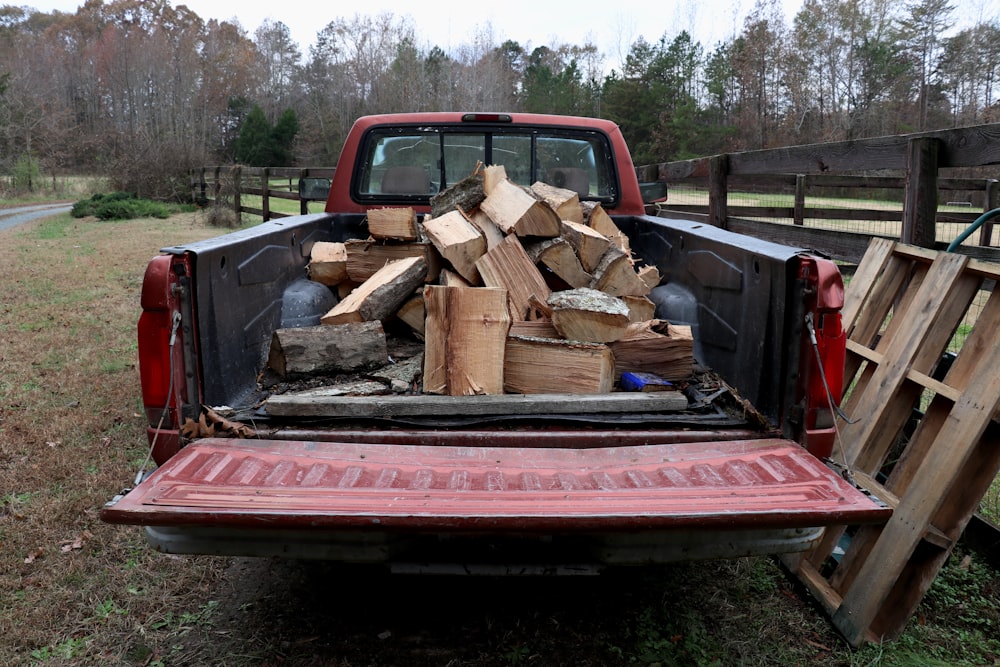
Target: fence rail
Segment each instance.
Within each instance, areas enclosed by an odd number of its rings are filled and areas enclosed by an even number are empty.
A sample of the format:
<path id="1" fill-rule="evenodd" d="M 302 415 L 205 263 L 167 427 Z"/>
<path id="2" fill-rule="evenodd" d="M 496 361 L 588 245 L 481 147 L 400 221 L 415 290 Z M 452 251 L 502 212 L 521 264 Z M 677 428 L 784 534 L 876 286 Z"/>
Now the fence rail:
<path id="1" fill-rule="evenodd" d="M 941 238 L 950 235 L 948 224 L 968 225 L 999 205 L 1000 185 L 995 178 L 946 178 L 942 170 L 989 167 L 1000 164 L 1000 123 L 973 127 L 909 135 L 724 154 L 696 159 L 639 166 L 636 170 L 641 181 L 662 180 L 675 190 L 680 186 L 702 187 L 707 203 L 687 204 L 669 200 L 654 212 L 663 215 L 677 215 L 778 242 L 814 248 L 846 262 L 857 263 L 872 236 L 883 236 L 921 247 L 942 249 L 949 244 Z M 806 205 L 808 197 L 834 190 L 860 200 L 895 198 L 900 205 L 894 210 L 871 207 L 850 208 Z M 898 222 L 898 235 L 817 228 L 817 220 Z M 782 192 L 795 197 L 789 206 L 732 206 L 738 188 L 753 192 Z M 983 259 L 1000 260 L 1000 251 L 993 245 L 994 223 L 987 222 L 979 229 L 978 246 L 963 244 L 957 251 Z"/>
<path id="2" fill-rule="evenodd" d="M 272 210 L 271 198 L 300 201 L 299 214 L 308 214 L 310 201 L 325 201 L 327 195 L 321 185 L 325 181 L 327 190 L 335 168 L 292 168 L 274 167 L 256 168 L 237 165 L 233 166 L 207 166 L 193 171 L 191 179 L 192 199 L 201 204 L 230 205 L 238 220 L 242 218 L 242 214 L 259 215 L 266 221 L 295 214 Z M 261 196 L 261 208 L 244 205 L 243 195 Z"/>

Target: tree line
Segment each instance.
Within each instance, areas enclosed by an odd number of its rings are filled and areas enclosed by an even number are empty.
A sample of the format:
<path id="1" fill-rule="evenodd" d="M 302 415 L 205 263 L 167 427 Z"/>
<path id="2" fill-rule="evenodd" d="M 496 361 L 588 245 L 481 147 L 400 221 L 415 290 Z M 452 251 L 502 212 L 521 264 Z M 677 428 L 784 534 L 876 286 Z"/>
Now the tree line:
<path id="1" fill-rule="evenodd" d="M 666 161 L 722 152 L 851 139 L 1000 121 L 1000 17 L 954 32 L 955 8 L 945 0 L 806 0 L 789 25 L 777 0 L 757 0 L 737 35 L 707 47 L 684 31 L 633 42 L 619 67 L 607 70 L 607 57 L 593 43 L 527 46 L 497 36 L 487 23 L 454 50 L 420 43 L 412 19 L 387 13 L 337 18 L 318 30 L 315 41 L 304 54 L 283 22 L 268 20 L 251 33 L 235 22 L 203 19 L 184 5 L 174 6 L 167 0 L 89 0 L 74 13 L 44 12 L 12 5 L 0 5 L 0 173 L 89 171 L 111 174 L 118 187 L 147 196 L 170 197 L 185 192 L 188 169 L 208 163 L 333 166 L 351 122 L 360 115 L 395 111 L 496 110 L 586 115 L 610 118 L 620 124 L 637 163 Z"/>

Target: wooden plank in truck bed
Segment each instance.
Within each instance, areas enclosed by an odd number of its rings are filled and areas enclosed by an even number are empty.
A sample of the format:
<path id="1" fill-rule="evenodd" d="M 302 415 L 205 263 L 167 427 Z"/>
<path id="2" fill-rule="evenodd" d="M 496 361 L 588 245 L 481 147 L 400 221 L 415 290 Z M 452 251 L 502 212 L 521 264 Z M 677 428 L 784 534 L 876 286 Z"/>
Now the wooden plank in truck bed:
<path id="1" fill-rule="evenodd" d="M 620 392 L 605 394 L 511 394 L 466 396 L 406 395 L 378 396 L 322 396 L 322 389 L 294 394 L 282 394 L 271 396 L 265 403 L 266 412 L 271 416 L 292 417 L 328 417 L 385 418 L 411 416 L 455 416 L 569 414 L 676 412 L 687 408 L 688 402 L 684 395 L 677 391 L 658 392 L 654 394 Z"/>

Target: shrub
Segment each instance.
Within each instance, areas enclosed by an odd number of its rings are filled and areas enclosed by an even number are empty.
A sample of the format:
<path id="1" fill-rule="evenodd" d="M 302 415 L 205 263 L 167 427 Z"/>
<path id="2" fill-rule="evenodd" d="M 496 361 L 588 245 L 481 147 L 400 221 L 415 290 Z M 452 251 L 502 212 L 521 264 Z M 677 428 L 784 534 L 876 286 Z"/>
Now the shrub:
<path id="1" fill-rule="evenodd" d="M 153 217 L 163 219 L 167 218 L 175 211 L 169 205 L 151 200 L 137 198 L 131 193 L 118 191 L 113 193 L 96 194 L 89 199 L 79 201 L 72 207 L 71 216 L 76 217 L 94 216 L 102 220 L 125 220 L 146 217 Z"/>

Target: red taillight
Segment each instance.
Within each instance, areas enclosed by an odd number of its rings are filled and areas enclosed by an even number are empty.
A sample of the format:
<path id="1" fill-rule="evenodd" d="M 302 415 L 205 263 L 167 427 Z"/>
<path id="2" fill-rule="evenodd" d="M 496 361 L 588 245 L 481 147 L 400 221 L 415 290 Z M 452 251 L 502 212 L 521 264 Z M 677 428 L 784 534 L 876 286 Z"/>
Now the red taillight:
<path id="1" fill-rule="evenodd" d="M 144 277 L 141 299 L 143 311 L 139 319 L 137 330 L 138 341 L 138 359 L 144 407 L 149 425 L 155 426 L 161 423 L 165 428 L 177 428 L 172 413 L 176 405 L 177 386 L 172 387 L 174 396 L 171 396 L 170 340 L 172 335 L 173 319 L 171 257 L 159 255 L 148 264 Z M 163 417 L 165 407 L 169 413 Z"/>
<path id="2" fill-rule="evenodd" d="M 818 259 L 805 259 L 802 264 L 800 277 L 815 297 L 807 304 L 808 312 L 807 332 L 804 337 L 802 350 L 804 423 L 803 443 L 816 457 L 825 458 L 831 456 L 836 440 L 836 410 L 840 404 L 842 397 L 846 351 L 846 334 L 843 330 L 840 310 L 843 306 L 844 292 L 842 277 L 836 265 L 829 261 Z"/>

